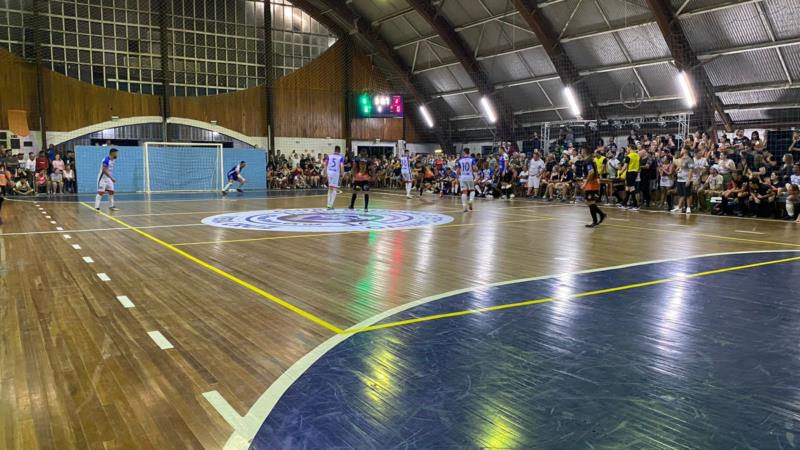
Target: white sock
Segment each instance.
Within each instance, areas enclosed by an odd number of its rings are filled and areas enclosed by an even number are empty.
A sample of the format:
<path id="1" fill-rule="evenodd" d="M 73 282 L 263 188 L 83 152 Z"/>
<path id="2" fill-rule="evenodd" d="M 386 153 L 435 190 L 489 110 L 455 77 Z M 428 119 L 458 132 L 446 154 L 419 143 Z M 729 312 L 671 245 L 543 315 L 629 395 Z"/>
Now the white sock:
<path id="1" fill-rule="evenodd" d="M 97 209 L 101 206 L 100 205 L 102 199 L 102 196 L 99 194 L 97 194 L 95 200 L 95 209 Z"/>
<path id="2" fill-rule="evenodd" d="M 110 202 L 110 207 L 114 207 L 115 206 L 114 197 L 115 196 L 111 195 L 109 196 Z"/>
<path id="3" fill-rule="evenodd" d="M 230 183 L 227 183 L 225 187 L 224 186 L 223 191 L 228 191 L 232 184 L 232 182 L 228 182 Z"/>
<path id="4" fill-rule="evenodd" d="M 330 188 L 328 191 L 327 198 L 327 203 L 326 205 L 329 209 L 332 205 L 331 194 L 333 192 Z"/>
<path id="5" fill-rule="evenodd" d="M 475 191 L 470 191 L 469 194 L 469 203 L 472 203 L 474 199 L 475 195 Z"/>
<path id="6" fill-rule="evenodd" d="M 337 191 L 335 189 L 331 191 L 331 204 L 330 202 L 331 207 L 333 207 L 335 203 L 335 200 L 337 195 Z"/>
<path id="7" fill-rule="evenodd" d="M 463 192 L 461 196 L 462 204 L 465 210 L 467 207 L 467 194 Z"/>
<path id="8" fill-rule="evenodd" d="M 405 183 L 406 190 L 406 194 L 409 195 L 411 194 L 411 183 Z"/>

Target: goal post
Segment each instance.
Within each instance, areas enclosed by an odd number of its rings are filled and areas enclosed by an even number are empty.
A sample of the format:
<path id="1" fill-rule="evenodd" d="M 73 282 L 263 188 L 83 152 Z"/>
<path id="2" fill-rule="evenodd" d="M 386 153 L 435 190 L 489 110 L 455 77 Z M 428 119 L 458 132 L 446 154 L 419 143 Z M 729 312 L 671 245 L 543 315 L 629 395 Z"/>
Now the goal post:
<path id="1" fill-rule="evenodd" d="M 143 144 L 144 180 L 144 189 L 146 193 L 163 192 L 196 192 L 220 190 L 224 186 L 225 176 L 225 171 L 223 163 L 223 145 L 219 143 L 148 142 Z"/>

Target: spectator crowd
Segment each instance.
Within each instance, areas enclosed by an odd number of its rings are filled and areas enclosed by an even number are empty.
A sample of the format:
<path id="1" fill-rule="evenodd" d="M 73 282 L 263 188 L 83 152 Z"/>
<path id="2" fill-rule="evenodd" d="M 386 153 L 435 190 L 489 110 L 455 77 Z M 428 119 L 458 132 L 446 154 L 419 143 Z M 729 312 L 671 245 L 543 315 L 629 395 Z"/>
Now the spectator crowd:
<path id="1" fill-rule="evenodd" d="M 0 192 L 7 196 L 51 196 L 76 192 L 76 179 L 74 167 L 74 153 L 64 154 L 51 145 L 47 151 L 21 153 L 13 155 L 11 150 L 0 145 Z"/>
<path id="2" fill-rule="evenodd" d="M 716 138 L 699 132 L 680 140 L 672 135 L 632 135 L 623 144 L 599 142 L 590 152 L 601 177 L 601 200 L 606 204 L 635 211 L 644 208 L 683 214 L 706 212 L 713 214 L 770 218 L 800 221 L 800 132 L 794 132 L 789 148 L 773 154 L 766 150 L 766 142 L 757 131 L 746 137 L 742 129 L 730 135 L 722 134 Z M 508 151 L 503 147 L 491 154 L 473 154 L 478 170 L 475 184 L 478 197 L 500 199 L 523 197 L 552 202 L 580 202 L 582 198 L 581 186 L 585 176 L 580 147 L 587 144 L 566 143 L 552 146 L 546 151 L 535 150 L 531 153 Z M 285 155 L 278 151 L 268 164 L 268 185 L 274 189 L 297 189 L 325 187 L 324 163 L 326 155 L 307 151 Z M 431 190 L 441 196 L 460 195 L 455 155 L 415 155 L 413 166 L 415 189 Z M 393 189 L 402 187 L 400 160 L 394 156 L 347 155 L 344 160 L 344 173 L 340 183 L 343 188 L 351 186 L 354 163 L 366 159 L 370 165 L 373 187 Z M 626 180 L 635 180 L 635 187 L 626 187 Z"/>

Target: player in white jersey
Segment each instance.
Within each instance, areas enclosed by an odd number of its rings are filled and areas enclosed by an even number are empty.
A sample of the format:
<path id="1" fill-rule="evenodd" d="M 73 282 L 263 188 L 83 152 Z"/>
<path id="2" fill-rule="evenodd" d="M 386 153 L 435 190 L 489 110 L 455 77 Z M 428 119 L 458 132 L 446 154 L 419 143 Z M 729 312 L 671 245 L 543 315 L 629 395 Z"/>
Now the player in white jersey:
<path id="1" fill-rule="evenodd" d="M 403 155 L 400 157 L 401 169 L 401 175 L 403 180 L 405 184 L 406 193 L 407 198 L 413 198 L 411 194 L 413 180 L 412 176 L 411 167 L 415 159 L 409 156 L 409 151 L 405 150 Z"/>
<path id="2" fill-rule="evenodd" d="M 475 161 L 470 155 L 470 151 L 468 148 L 464 148 L 462 157 L 457 162 L 457 172 L 461 193 L 462 204 L 465 212 L 473 210 L 473 202 L 475 195 L 475 180 L 474 176 L 477 171 Z"/>
<path id="3" fill-rule="evenodd" d="M 527 196 L 530 197 L 532 192 L 533 192 L 534 199 L 538 195 L 542 173 L 544 173 L 546 166 L 545 162 L 541 158 L 538 150 L 534 152 L 529 164 L 528 170 L 527 191 Z"/>
<path id="4" fill-rule="evenodd" d="M 344 170 L 343 163 L 343 159 L 340 146 L 335 146 L 334 154 L 328 156 L 324 167 L 328 180 L 328 188 L 327 209 L 332 210 L 337 193 L 340 178 Z"/>
<path id="5" fill-rule="evenodd" d="M 114 200 L 115 184 L 116 180 L 113 176 L 115 162 L 118 156 L 118 150 L 115 148 L 111 148 L 108 155 L 103 159 L 100 172 L 98 176 L 97 187 L 97 193 L 95 201 L 95 209 L 100 212 L 100 205 L 102 198 L 105 193 L 109 194 L 110 205 L 109 209 L 112 211 L 117 211 Z"/>

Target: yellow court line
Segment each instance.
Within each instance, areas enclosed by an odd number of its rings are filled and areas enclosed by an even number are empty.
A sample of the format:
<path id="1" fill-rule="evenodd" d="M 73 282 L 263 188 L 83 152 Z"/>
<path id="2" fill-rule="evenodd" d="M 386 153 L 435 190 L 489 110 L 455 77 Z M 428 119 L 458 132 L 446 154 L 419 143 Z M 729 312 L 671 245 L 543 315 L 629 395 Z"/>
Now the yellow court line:
<path id="1" fill-rule="evenodd" d="M 540 218 L 491 222 L 469 223 L 450 224 L 431 227 L 410 228 L 402 229 L 366 230 L 339 232 L 283 235 L 267 237 L 227 240 L 205 241 L 196 242 L 174 243 L 170 245 L 177 246 L 209 245 L 212 244 L 249 242 L 287 239 L 317 237 L 336 235 L 358 234 L 380 232 L 416 231 L 421 230 L 434 230 L 440 228 L 450 228 L 470 226 L 493 225 L 553 220 L 550 218 L 538 217 Z"/>
<path id="2" fill-rule="evenodd" d="M 335 333 L 340 334 L 345 331 L 316 316 L 273 295 L 239 278 L 179 249 L 174 246 L 159 239 L 137 228 L 132 226 L 121 220 L 102 212 L 97 213 L 151 240 L 156 243 L 165 247 L 175 252 L 189 260 L 223 277 L 236 283 L 282 307 L 291 311 Z M 93 207 L 81 201 L 81 205 L 95 212 Z"/>
<path id="3" fill-rule="evenodd" d="M 619 228 L 623 228 L 650 231 L 659 231 L 673 234 L 677 233 L 681 234 L 685 234 L 689 236 L 695 236 L 712 238 L 724 240 L 729 240 L 733 241 L 775 245 L 795 247 L 800 247 L 800 244 L 787 243 L 772 241 L 749 239 L 702 233 L 687 232 L 685 233 L 681 230 L 667 230 L 656 228 L 658 227 L 650 228 L 624 225 L 608 224 L 607 226 Z"/>
<path id="4" fill-rule="evenodd" d="M 390 328 L 442 319 L 527 306 L 544 303 L 553 302 L 560 299 L 559 297 L 548 297 L 544 298 L 494 306 L 426 316 L 405 320 L 376 325 L 355 329 L 347 329 L 344 333 L 351 334 Z M 574 294 L 566 297 L 569 299 L 586 297 L 622 291 L 688 279 L 735 271 L 770 265 L 796 261 L 800 261 L 800 256 L 794 257 L 756 263 L 713 270 L 645 282 Z"/>

